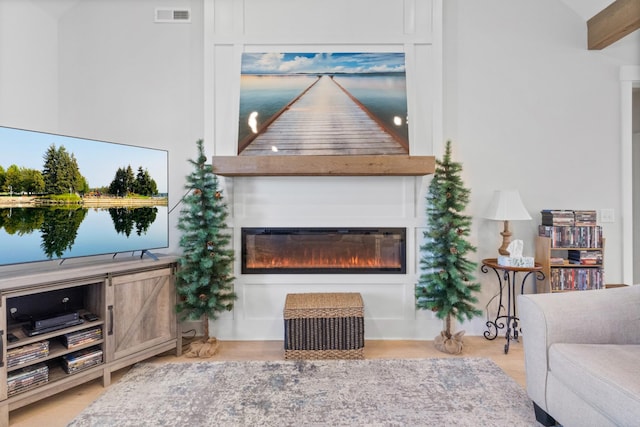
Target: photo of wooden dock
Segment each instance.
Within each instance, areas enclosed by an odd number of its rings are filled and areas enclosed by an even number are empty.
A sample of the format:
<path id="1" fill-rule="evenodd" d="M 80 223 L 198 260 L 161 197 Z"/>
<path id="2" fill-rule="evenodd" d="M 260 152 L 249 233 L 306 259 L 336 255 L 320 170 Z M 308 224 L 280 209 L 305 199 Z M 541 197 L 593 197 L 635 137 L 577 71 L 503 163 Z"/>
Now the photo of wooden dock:
<path id="1" fill-rule="evenodd" d="M 303 154 L 322 155 L 361 155 L 384 154 L 408 154 L 408 149 L 405 143 L 388 129 L 356 99 L 337 83 L 331 75 L 321 75 L 311 86 L 284 108 L 252 136 L 240 154 L 245 155 L 267 155 L 275 152 L 285 155 L 299 155 Z"/>

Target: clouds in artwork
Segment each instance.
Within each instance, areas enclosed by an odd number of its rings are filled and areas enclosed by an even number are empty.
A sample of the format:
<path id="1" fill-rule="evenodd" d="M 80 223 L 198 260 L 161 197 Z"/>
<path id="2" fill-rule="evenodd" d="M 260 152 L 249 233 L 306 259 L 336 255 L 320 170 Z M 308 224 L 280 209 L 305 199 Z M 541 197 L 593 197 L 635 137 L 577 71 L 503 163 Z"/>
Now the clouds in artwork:
<path id="1" fill-rule="evenodd" d="M 242 74 L 281 74 L 304 73 L 359 73 L 404 72 L 405 68 L 404 53 L 284 53 L 271 52 L 267 53 L 244 53 L 242 59 Z"/>

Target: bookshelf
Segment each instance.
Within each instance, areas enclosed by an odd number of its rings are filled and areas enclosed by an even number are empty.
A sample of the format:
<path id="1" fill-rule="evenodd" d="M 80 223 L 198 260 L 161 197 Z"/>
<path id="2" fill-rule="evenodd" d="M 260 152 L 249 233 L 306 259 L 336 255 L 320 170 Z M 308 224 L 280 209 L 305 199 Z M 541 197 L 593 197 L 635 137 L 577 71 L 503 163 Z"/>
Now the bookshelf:
<path id="1" fill-rule="evenodd" d="M 538 228 L 538 236 L 536 236 L 535 260 L 541 264 L 545 279 L 537 282 L 537 293 L 576 291 L 604 288 L 604 248 L 605 240 L 602 234 L 602 228 L 596 224 L 596 211 L 578 211 L 555 210 L 551 211 L 542 211 L 542 223 Z"/>

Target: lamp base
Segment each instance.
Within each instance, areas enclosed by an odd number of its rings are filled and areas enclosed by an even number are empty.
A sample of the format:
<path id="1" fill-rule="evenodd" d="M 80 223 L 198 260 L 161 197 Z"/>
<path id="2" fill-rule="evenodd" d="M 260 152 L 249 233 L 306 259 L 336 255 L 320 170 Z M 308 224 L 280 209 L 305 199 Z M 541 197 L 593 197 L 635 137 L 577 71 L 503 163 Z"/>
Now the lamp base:
<path id="1" fill-rule="evenodd" d="M 507 249 L 511 241 L 511 239 L 512 233 L 510 232 L 509 225 L 509 221 L 505 219 L 504 224 L 504 228 L 502 232 L 500 233 L 503 238 L 502 244 L 498 250 L 499 254 L 504 256 L 508 256 L 511 254 L 510 253 Z"/>

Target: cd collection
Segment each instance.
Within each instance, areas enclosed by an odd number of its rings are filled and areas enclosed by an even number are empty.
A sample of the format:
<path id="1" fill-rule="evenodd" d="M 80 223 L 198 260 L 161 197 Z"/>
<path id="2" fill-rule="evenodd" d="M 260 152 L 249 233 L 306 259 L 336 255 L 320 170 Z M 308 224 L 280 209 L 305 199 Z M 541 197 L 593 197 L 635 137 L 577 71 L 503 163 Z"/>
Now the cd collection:
<path id="1" fill-rule="evenodd" d="M 541 211 L 541 224 L 547 226 L 595 226 L 597 223 L 597 212 L 594 210 L 550 210 L 546 209 Z"/>
<path id="2" fill-rule="evenodd" d="M 30 366 L 9 373 L 7 377 L 7 385 L 8 397 L 25 391 L 31 388 L 47 383 L 49 379 L 49 370 L 47 365 L 43 363 Z"/>
<path id="3" fill-rule="evenodd" d="M 75 373 L 88 368 L 101 364 L 103 360 L 103 351 L 98 347 L 91 347 L 89 348 L 83 349 L 66 355 L 62 357 L 62 365 L 64 370 L 69 374 Z"/>
<path id="4" fill-rule="evenodd" d="M 39 342 L 8 350 L 7 351 L 7 367 L 10 368 L 16 366 L 42 358 L 49 356 L 49 341 L 44 340 Z"/>
<path id="5" fill-rule="evenodd" d="M 98 327 L 82 330 L 65 334 L 62 337 L 62 341 L 65 346 L 70 349 L 101 340 L 102 338 L 102 329 L 99 325 Z"/>
<path id="6" fill-rule="evenodd" d="M 7 367 L 15 369 L 7 374 L 7 384 L 8 396 L 12 396 L 38 386 L 45 384 L 49 381 L 49 366 L 45 363 L 36 363 L 40 359 L 47 359 L 50 355 L 50 340 L 44 340 L 7 350 Z M 83 349 L 62 356 L 59 360 L 64 370 L 68 375 L 103 363 L 103 351 L 98 345 Z M 102 326 L 68 333 L 60 336 L 61 342 L 66 348 L 71 349 L 97 342 L 103 339 Z M 32 365 L 16 369 L 21 365 L 36 362 Z"/>

